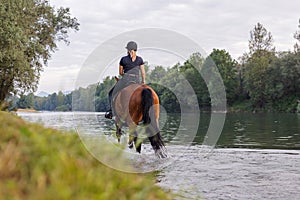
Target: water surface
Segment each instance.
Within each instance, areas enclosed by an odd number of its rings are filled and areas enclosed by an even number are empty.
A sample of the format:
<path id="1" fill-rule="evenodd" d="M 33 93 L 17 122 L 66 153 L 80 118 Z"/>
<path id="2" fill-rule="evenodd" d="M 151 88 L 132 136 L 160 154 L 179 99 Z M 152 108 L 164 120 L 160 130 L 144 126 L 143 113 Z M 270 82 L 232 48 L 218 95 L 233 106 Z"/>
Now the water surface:
<path id="1" fill-rule="evenodd" d="M 167 161 L 171 163 L 160 170 L 157 176 L 157 184 L 165 189 L 178 193 L 182 199 L 265 199 L 300 199 L 300 139 L 299 135 L 300 125 L 300 115 L 278 113 L 280 114 L 267 113 L 261 114 L 236 113 L 227 115 L 224 128 L 215 149 L 211 152 L 204 152 L 202 143 L 210 122 L 210 114 L 201 114 L 199 129 L 189 148 L 179 143 L 176 145 L 176 135 L 179 130 L 188 135 L 192 131 L 189 126 L 179 127 L 181 117 L 176 114 L 162 116 L 161 124 L 162 134 L 171 158 Z M 42 123 L 47 126 L 65 130 L 83 131 L 92 137 L 98 137 L 102 134 L 114 139 L 115 130 L 113 121 L 105 119 L 103 113 L 57 113 L 47 112 L 45 113 L 18 113 L 21 117 L 29 121 Z M 162 161 L 153 162 L 136 158 L 137 167 L 150 168 Z M 147 141 L 142 150 L 142 155 L 154 155 Z"/>

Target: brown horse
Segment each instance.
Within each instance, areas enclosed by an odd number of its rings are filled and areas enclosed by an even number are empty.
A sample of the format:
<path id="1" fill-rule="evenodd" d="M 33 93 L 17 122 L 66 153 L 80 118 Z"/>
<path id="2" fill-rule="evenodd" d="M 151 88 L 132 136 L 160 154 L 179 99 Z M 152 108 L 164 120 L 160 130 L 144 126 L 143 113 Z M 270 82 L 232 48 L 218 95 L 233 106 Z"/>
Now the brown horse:
<path id="1" fill-rule="evenodd" d="M 129 126 L 129 143 L 128 141 L 129 148 L 132 148 L 134 143 L 137 152 L 141 153 L 141 144 L 144 137 L 148 137 L 150 141 L 152 147 L 159 158 L 163 158 L 167 157 L 166 149 L 161 137 L 158 123 L 160 110 L 159 103 L 159 99 L 156 93 L 151 87 L 147 85 L 136 84 L 132 84 L 122 89 L 114 98 L 113 105 L 113 110 L 115 115 L 116 135 L 119 142 L 122 134 L 121 129 L 123 125 Z M 141 121 L 143 125 L 139 134 L 137 132 L 137 127 Z"/>

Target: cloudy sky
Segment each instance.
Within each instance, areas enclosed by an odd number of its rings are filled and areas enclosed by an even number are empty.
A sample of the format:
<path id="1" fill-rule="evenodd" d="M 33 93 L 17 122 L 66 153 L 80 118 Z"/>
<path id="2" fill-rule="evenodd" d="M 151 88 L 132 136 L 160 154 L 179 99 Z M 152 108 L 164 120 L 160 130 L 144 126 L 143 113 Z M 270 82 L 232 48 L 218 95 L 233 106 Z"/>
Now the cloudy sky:
<path id="1" fill-rule="evenodd" d="M 79 19 L 80 24 L 80 31 L 70 34 L 70 40 L 71 44 L 67 46 L 63 43 L 59 43 L 59 50 L 53 54 L 52 58 L 49 62 L 41 76 L 40 83 L 38 91 L 45 91 L 49 93 L 61 91 L 73 90 L 75 81 L 83 64 L 91 53 L 104 42 L 119 34 L 137 29 L 146 28 L 160 28 L 174 31 L 184 35 L 194 41 L 202 47 L 205 52 L 209 54 L 213 48 L 225 49 L 231 54 L 233 58 L 237 58 L 247 51 L 248 47 L 249 33 L 258 22 L 262 23 L 266 29 L 272 33 L 274 40 L 274 44 L 277 50 L 292 50 L 296 41 L 292 36 L 298 28 L 300 0 L 242 0 L 238 1 L 232 0 L 187 0 L 183 1 L 177 0 L 147 0 L 120 0 L 116 1 L 100 0 L 50 0 L 50 3 L 56 7 L 70 7 L 72 15 Z M 144 59 L 151 62 L 148 58 L 143 55 Z M 125 46 L 128 41 L 124 41 Z"/>

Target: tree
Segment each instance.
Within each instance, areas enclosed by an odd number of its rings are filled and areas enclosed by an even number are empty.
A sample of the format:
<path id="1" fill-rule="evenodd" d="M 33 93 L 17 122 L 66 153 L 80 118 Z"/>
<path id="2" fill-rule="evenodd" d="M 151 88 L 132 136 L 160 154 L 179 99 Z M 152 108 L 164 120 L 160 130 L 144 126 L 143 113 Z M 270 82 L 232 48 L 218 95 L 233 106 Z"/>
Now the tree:
<path id="1" fill-rule="evenodd" d="M 244 54 L 237 59 L 239 59 L 239 63 L 237 65 L 237 73 L 238 85 L 238 89 L 237 89 L 239 96 L 238 94 L 238 99 L 239 101 L 243 101 L 249 98 L 249 96 L 245 87 L 245 78 L 246 64 L 249 58 L 249 55 L 246 53 L 242 53 Z"/>
<path id="2" fill-rule="evenodd" d="M 149 77 L 150 82 L 156 82 L 156 83 L 160 81 L 166 74 L 168 72 L 164 69 L 165 68 L 161 66 L 157 66 L 152 70 L 151 71 L 148 77 Z"/>
<path id="3" fill-rule="evenodd" d="M 43 69 L 43 65 L 45 65 L 51 56 L 51 54 L 57 50 L 56 42 L 63 41 L 69 44 L 68 37 L 69 29 L 79 30 L 79 24 L 76 18 L 71 17 L 69 8 L 62 8 L 56 9 L 50 5 L 47 0 L 0 0 L 0 85 L 0 105 L 9 95 L 16 94 L 22 94 L 26 92 L 32 92 L 36 90 L 40 75 L 40 73 Z"/>
<path id="4" fill-rule="evenodd" d="M 57 106 L 62 106 L 64 104 L 64 100 L 65 96 L 62 91 L 59 91 L 57 95 Z"/>
<path id="5" fill-rule="evenodd" d="M 254 53 L 258 55 L 264 54 L 266 52 L 275 51 L 275 49 L 273 46 L 273 38 L 271 34 L 271 32 L 269 32 L 264 28 L 262 24 L 258 23 L 257 24 L 251 32 L 250 30 L 250 36 L 249 45 L 250 55 L 253 55 Z"/>
<path id="6" fill-rule="evenodd" d="M 109 92 L 116 83 L 116 82 L 115 78 L 111 77 L 107 77 L 102 81 L 104 82 L 100 83 L 96 86 L 95 97 L 95 111 L 100 112 L 104 112 L 108 110 L 109 109 L 109 105 L 108 94 Z"/>
<path id="7" fill-rule="evenodd" d="M 226 89 L 226 93 L 227 101 L 230 105 L 236 100 L 238 91 L 237 92 L 238 81 L 237 83 L 236 69 L 237 63 L 236 61 L 232 59 L 231 55 L 227 52 L 225 50 L 213 49 L 213 51 L 210 55 L 211 59 L 213 60 L 219 71 L 223 80 Z"/>
<path id="8" fill-rule="evenodd" d="M 300 30 L 299 30 L 295 32 L 294 37 L 294 38 L 300 42 Z M 297 42 L 294 46 L 295 51 L 300 51 L 300 47 Z M 299 18 L 299 23 L 298 28 L 300 28 L 300 20 Z"/>
<path id="9" fill-rule="evenodd" d="M 58 94 L 55 93 L 51 94 L 49 99 L 48 100 L 48 110 L 53 111 L 56 109 L 57 105 L 57 95 Z"/>
<path id="10" fill-rule="evenodd" d="M 176 86 L 176 85 L 180 85 L 180 77 L 178 71 L 178 65 L 175 65 L 175 66 L 169 69 L 168 70 L 166 75 L 160 80 L 158 84 L 154 84 L 152 88 L 156 91 L 159 96 L 160 100 L 160 104 L 165 108 L 167 112 L 172 112 L 176 113 L 181 111 L 180 104 L 178 100 L 178 97 L 173 92 L 174 91 L 175 93 L 177 87 Z M 170 90 L 172 87 L 173 91 Z M 180 95 L 180 92 L 176 92 L 179 93 Z"/>
<path id="11" fill-rule="evenodd" d="M 34 95 L 35 94 L 31 93 L 27 95 L 22 95 L 18 101 L 17 103 L 17 107 L 20 108 L 24 109 L 29 108 L 33 108 L 34 106 Z"/>
<path id="12" fill-rule="evenodd" d="M 271 33 L 266 30 L 259 22 L 254 28 L 254 30 L 250 32 L 249 48 L 249 52 L 248 58 L 245 65 L 245 72 L 244 76 L 246 90 L 247 90 L 252 102 L 252 106 L 260 108 L 264 108 L 269 98 L 267 91 L 266 81 L 268 77 L 267 71 L 271 63 L 275 57 L 275 49 L 273 46 L 273 39 Z"/>
<path id="13" fill-rule="evenodd" d="M 272 99 L 272 107 L 279 111 L 296 112 L 297 108 L 298 101 L 300 98 L 300 52 L 281 52 L 275 60 L 271 65 L 268 71 L 269 76 L 267 80 L 265 80 L 267 83 L 267 88 L 268 94 Z"/>
<path id="14" fill-rule="evenodd" d="M 211 100 L 207 85 L 207 84 L 204 80 L 203 74 L 204 76 L 208 74 L 204 73 L 200 74 L 200 71 L 203 72 L 203 64 L 204 66 L 206 60 L 203 57 L 199 52 L 197 52 L 192 54 L 186 62 L 179 68 L 181 73 L 185 76 L 186 80 L 190 83 L 194 91 L 197 96 L 198 103 L 200 108 L 203 109 L 210 109 Z M 189 98 L 187 94 L 185 98 Z"/>

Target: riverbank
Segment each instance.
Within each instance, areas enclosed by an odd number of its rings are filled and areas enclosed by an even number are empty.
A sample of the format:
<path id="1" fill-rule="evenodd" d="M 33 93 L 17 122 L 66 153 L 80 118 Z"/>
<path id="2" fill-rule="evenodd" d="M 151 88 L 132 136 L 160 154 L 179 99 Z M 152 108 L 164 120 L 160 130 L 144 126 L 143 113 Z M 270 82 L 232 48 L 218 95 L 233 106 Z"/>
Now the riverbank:
<path id="1" fill-rule="evenodd" d="M 12 114 L 4 112 L 0 112 L 0 196 L 6 199 L 154 199 L 171 199 L 171 195 L 166 193 L 161 189 L 155 185 L 155 181 L 152 174 L 144 175 L 130 174 L 119 172 L 105 166 L 96 160 L 86 151 L 77 135 L 43 127 L 39 125 L 28 123 L 16 116 Z M 106 152 L 109 154 L 109 147 Z"/>
<path id="2" fill-rule="evenodd" d="M 237 102 L 232 105 L 227 107 L 227 111 L 233 113 L 243 112 L 262 113 L 300 113 L 300 101 L 295 99 L 293 100 L 279 101 L 279 102 L 272 104 L 267 104 L 261 108 L 253 107 L 253 106 L 250 100 L 246 100 L 239 102 Z"/>
<path id="3" fill-rule="evenodd" d="M 21 112 L 34 113 L 41 112 L 34 109 L 21 109 L 19 108 L 15 111 L 17 112 Z"/>

